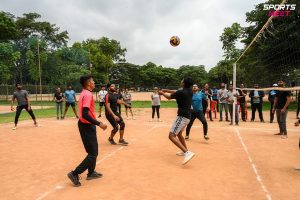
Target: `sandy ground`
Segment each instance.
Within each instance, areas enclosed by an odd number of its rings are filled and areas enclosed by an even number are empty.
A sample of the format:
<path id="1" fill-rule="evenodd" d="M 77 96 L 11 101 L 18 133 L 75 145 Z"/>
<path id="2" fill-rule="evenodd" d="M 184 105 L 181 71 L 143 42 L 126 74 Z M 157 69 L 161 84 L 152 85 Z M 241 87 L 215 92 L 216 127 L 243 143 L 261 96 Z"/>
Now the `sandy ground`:
<path id="1" fill-rule="evenodd" d="M 191 131 L 190 139 L 187 143 L 189 149 L 197 154 L 186 166 L 180 165 L 183 158 L 175 155 L 178 150 L 167 138 L 171 124 L 176 114 L 176 109 L 161 109 L 162 122 L 149 122 L 150 114 L 150 109 L 135 109 L 136 120 L 126 120 L 126 138 L 131 144 L 127 147 L 110 145 L 107 140 L 111 127 L 104 132 L 98 129 L 99 155 L 96 170 L 103 173 L 104 177 L 96 180 L 86 181 L 86 173 L 82 174 L 81 187 L 77 188 L 73 187 L 67 178 L 66 174 L 77 166 L 86 155 L 79 134 L 77 126 L 77 120 L 73 118 L 59 121 L 53 118 L 39 120 L 41 127 L 33 127 L 33 121 L 22 121 L 16 131 L 11 130 L 13 124 L 0 124 L 0 177 L 1 199 L 36 200 L 62 200 L 66 199 L 91 200 L 107 199 L 112 200 L 126 199 L 131 200 L 149 199 L 180 200 L 200 200 L 221 200 L 227 199 L 252 200 L 279 199 L 298 200 L 300 196 L 300 171 L 295 171 L 295 167 L 300 165 L 300 152 L 298 148 L 300 129 L 293 126 L 295 113 L 290 112 L 288 122 L 289 138 L 285 139 L 272 135 L 278 132 L 277 124 L 254 122 L 241 123 L 238 127 L 229 126 L 227 122 L 209 121 L 209 141 L 203 140 L 202 126 L 197 120 Z"/>

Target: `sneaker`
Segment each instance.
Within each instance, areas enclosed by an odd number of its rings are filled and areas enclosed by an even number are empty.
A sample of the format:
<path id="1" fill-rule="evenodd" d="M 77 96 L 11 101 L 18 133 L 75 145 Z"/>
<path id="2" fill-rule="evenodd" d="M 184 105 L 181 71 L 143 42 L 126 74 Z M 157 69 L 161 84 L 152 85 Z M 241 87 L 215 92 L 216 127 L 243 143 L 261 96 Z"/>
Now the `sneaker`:
<path id="1" fill-rule="evenodd" d="M 283 135 L 283 133 L 275 133 L 277 134 L 273 134 L 276 135 Z"/>
<path id="2" fill-rule="evenodd" d="M 210 121 L 215 121 L 211 119 L 210 119 Z"/>
<path id="3" fill-rule="evenodd" d="M 132 120 L 136 120 L 137 119 L 133 117 Z"/>
<path id="4" fill-rule="evenodd" d="M 194 157 L 195 153 L 188 151 L 186 152 L 185 152 L 184 156 L 184 160 L 182 164 L 185 165 L 186 164 Z"/>
<path id="5" fill-rule="evenodd" d="M 122 140 L 119 140 L 119 144 L 122 145 L 127 146 L 128 145 L 128 141 L 127 143 L 124 139 L 120 139 Z"/>
<path id="6" fill-rule="evenodd" d="M 233 125 L 232 121 L 229 125 Z"/>
<path id="7" fill-rule="evenodd" d="M 273 123 L 273 121 L 270 121 L 270 123 Z"/>
<path id="8" fill-rule="evenodd" d="M 78 187 L 82 185 L 81 184 L 79 181 L 79 176 L 78 175 L 74 175 L 73 172 L 69 172 L 67 175 L 69 179 L 70 179 L 74 186 L 74 187 Z"/>
<path id="9" fill-rule="evenodd" d="M 220 119 L 219 122 L 222 122 L 224 120 Z"/>
<path id="10" fill-rule="evenodd" d="M 177 152 L 176 155 L 179 156 L 184 156 L 185 155 L 184 152 Z"/>
<path id="11" fill-rule="evenodd" d="M 127 120 L 129 120 L 129 117 L 126 117 Z"/>
<path id="12" fill-rule="evenodd" d="M 295 170 L 300 170 L 300 167 L 296 167 Z"/>
<path id="13" fill-rule="evenodd" d="M 254 122 L 254 120 L 251 120 L 251 122 Z"/>
<path id="14" fill-rule="evenodd" d="M 211 139 L 206 135 L 204 135 L 204 139 L 207 140 Z"/>
<path id="15" fill-rule="evenodd" d="M 65 117 L 64 118 L 62 115 L 61 120 L 64 120 Z"/>
<path id="16" fill-rule="evenodd" d="M 12 130 L 16 130 L 18 128 L 16 126 L 12 128 Z"/>
<path id="17" fill-rule="evenodd" d="M 110 144 L 115 145 L 116 145 L 116 142 L 112 139 L 109 137 L 108 140 L 110 143 Z"/>
<path id="18" fill-rule="evenodd" d="M 86 180 L 90 180 L 100 178 L 104 175 L 100 173 L 99 173 L 95 171 L 90 174 L 88 174 Z"/>
<path id="19" fill-rule="evenodd" d="M 185 136 L 185 140 L 189 140 L 189 136 Z"/>
<path id="20" fill-rule="evenodd" d="M 284 133 L 281 137 L 281 139 L 287 139 L 289 137 L 285 134 Z"/>
<path id="21" fill-rule="evenodd" d="M 261 123 L 265 123 L 265 121 L 263 120 L 261 120 Z"/>
<path id="22" fill-rule="evenodd" d="M 40 124 L 36 123 L 35 124 L 34 123 L 35 127 L 40 127 Z"/>
<path id="23" fill-rule="evenodd" d="M 158 122 L 162 122 L 162 120 L 158 119 Z"/>
<path id="24" fill-rule="evenodd" d="M 59 117 L 57 117 L 57 120 L 59 120 Z"/>
<path id="25" fill-rule="evenodd" d="M 151 119 L 150 121 L 149 119 L 149 122 L 153 122 L 154 120 L 155 119 Z"/>
<path id="26" fill-rule="evenodd" d="M 227 119 L 226 122 L 230 122 L 231 121 Z"/>

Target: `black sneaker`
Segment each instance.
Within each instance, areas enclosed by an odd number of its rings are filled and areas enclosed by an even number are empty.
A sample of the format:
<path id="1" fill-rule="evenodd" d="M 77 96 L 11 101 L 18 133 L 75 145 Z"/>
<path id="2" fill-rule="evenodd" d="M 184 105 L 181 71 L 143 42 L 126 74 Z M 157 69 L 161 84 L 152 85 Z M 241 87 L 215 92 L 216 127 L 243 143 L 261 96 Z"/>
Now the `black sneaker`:
<path id="1" fill-rule="evenodd" d="M 99 173 L 95 171 L 90 174 L 88 174 L 86 180 L 90 180 L 100 178 L 104 175 L 100 173 Z"/>
<path id="2" fill-rule="evenodd" d="M 124 139 L 120 139 L 122 140 L 119 140 L 119 144 L 122 145 L 127 146 L 128 145 L 128 141 L 127 143 Z"/>
<path id="3" fill-rule="evenodd" d="M 57 117 L 57 120 L 59 120 L 59 117 Z"/>
<path id="4" fill-rule="evenodd" d="M 108 140 L 112 145 L 116 145 L 116 142 L 112 139 L 109 137 Z"/>
<path id="5" fill-rule="evenodd" d="M 79 176 L 78 175 L 74 175 L 72 171 L 67 174 L 67 175 L 69 179 L 70 179 L 74 186 L 74 187 L 78 187 L 82 185 L 81 184 L 79 181 Z"/>

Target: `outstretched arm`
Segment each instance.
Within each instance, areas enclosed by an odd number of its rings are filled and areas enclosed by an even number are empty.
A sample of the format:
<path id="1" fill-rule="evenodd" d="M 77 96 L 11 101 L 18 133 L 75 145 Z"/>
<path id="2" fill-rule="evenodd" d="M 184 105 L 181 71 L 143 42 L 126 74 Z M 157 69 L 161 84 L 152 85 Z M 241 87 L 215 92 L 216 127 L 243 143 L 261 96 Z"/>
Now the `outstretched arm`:
<path id="1" fill-rule="evenodd" d="M 162 92 L 164 91 L 159 91 L 159 94 L 162 95 L 169 100 L 171 99 L 171 94 L 167 93 Z"/>

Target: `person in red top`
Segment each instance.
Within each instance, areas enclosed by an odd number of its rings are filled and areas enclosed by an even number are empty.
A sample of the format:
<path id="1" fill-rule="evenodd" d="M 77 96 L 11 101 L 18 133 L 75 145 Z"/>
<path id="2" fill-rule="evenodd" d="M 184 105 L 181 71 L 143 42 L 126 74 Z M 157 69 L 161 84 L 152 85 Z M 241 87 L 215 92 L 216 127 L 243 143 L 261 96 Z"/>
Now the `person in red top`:
<path id="1" fill-rule="evenodd" d="M 79 117 L 78 126 L 82 141 L 86 151 L 88 154 L 82 162 L 78 166 L 75 170 L 68 173 L 67 175 L 68 177 L 76 187 L 81 186 L 81 184 L 79 181 L 79 174 L 83 173 L 86 170 L 88 170 L 87 178 L 85 179 L 90 180 L 102 177 L 102 174 L 95 171 L 96 164 L 96 160 L 98 155 L 98 145 L 96 131 L 96 126 L 98 126 L 104 130 L 107 128 L 107 125 L 101 122 L 96 120 L 95 113 L 94 99 L 93 96 L 92 91 L 95 87 L 95 83 L 92 76 L 88 75 L 80 77 L 80 82 L 83 87 L 82 91 L 79 98 Z"/>

